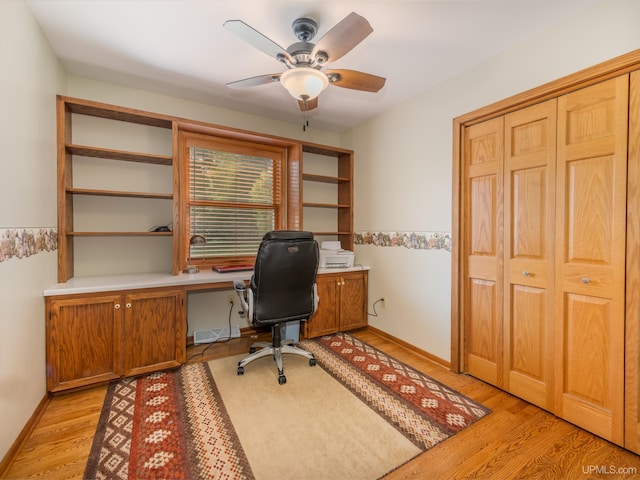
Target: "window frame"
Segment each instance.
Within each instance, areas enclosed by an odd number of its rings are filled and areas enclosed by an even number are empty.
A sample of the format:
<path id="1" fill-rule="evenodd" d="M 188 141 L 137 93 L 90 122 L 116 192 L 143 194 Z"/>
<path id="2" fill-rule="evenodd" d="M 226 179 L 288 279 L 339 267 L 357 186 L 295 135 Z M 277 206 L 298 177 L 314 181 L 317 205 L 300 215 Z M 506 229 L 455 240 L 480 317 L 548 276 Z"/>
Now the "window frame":
<path id="1" fill-rule="evenodd" d="M 279 230 L 286 228 L 287 220 L 287 147 L 256 142 L 232 139 L 224 137 L 181 130 L 178 135 L 180 172 L 179 225 L 179 256 L 180 270 L 184 270 L 188 264 L 201 268 L 238 264 L 253 264 L 255 260 L 255 255 L 228 256 L 211 258 L 190 258 L 190 238 L 191 224 L 190 209 L 192 205 L 202 205 L 203 201 L 191 201 L 190 183 L 190 148 L 195 147 L 223 151 L 272 159 L 274 163 L 274 229 Z M 224 206 L 232 206 L 228 203 Z"/>

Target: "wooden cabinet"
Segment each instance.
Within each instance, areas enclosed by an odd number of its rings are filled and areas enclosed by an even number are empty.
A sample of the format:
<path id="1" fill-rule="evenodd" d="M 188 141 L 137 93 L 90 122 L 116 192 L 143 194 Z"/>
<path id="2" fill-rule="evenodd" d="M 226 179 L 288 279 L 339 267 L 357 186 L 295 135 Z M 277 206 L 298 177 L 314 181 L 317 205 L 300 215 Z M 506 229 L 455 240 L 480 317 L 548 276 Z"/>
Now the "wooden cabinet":
<path id="1" fill-rule="evenodd" d="M 186 360 L 186 327 L 184 301 L 184 292 L 179 290 L 170 291 L 131 293 L 125 295 L 124 340 L 123 356 L 124 360 L 124 376 L 131 376 L 181 365 Z"/>
<path id="2" fill-rule="evenodd" d="M 53 392 L 119 378 L 122 374 L 122 324 L 123 312 L 121 296 L 109 294 L 70 298 L 46 297 L 46 365 L 47 390 Z"/>
<path id="3" fill-rule="evenodd" d="M 366 326 L 368 322 L 366 311 L 368 284 L 368 271 L 336 273 L 318 275 L 317 282 L 319 301 L 318 309 L 311 319 L 303 324 L 305 338 L 311 338 L 354 329 Z"/>
<path id="4" fill-rule="evenodd" d="M 119 378 L 126 375 L 135 375 L 161 369 L 179 366 L 186 360 L 186 325 L 184 317 L 184 291 L 163 289 L 133 293 L 116 292 L 108 294 L 94 294 L 54 297 L 46 297 L 46 327 L 47 389 L 52 392 L 79 387 Z"/>
<path id="5" fill-rule="evenodd" d="M 629 122 L 629 74 L 625 74 L 464 128 L 461 138 L 460 226 L 462 239 L 460 293 L 462 369 L 617 444 L 625 445 L 625 301 L 625 270 L 628 266 L 627 212 L 638 208 L 627 199 L 627 192 L 635 192 L 637 185 L 628 179 L 627 130 Z M 628 425 L 638 424 L 637 408 L 634 420 L 627 420 Z"/>

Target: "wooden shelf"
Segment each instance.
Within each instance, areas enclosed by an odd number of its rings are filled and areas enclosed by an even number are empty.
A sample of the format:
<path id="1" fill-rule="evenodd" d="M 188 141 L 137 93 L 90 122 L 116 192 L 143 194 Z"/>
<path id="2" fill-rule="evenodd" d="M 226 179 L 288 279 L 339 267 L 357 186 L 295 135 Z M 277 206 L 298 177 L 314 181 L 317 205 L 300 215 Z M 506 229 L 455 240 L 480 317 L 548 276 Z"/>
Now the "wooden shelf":
<path id="1" fill-rule="evenodd" d="M 170 200 L 174 197 L 172 194 L 154 193 L 140 192 L 118 191 L 106 190 L 74 188 L 67 188 L 66 192 L 71 194 L 80 195 L 103 196 L 138 198 L 165 199 Z"/>
<path id="2" fill-rule="evenodd" d="M 351 235 L 351 232 L 345 231 L 313 231 L 314 235 L 320 236 L 339 235 Z"/>
<path id="3" fill-rule="evenodd" d="M 303 152 L 312 153 L 320 155 L 336 157 L 340 157 L 344 155 L 350 156 L 353 152 L 350 150 L 337 147 L 329 147 L 322 145 L 311 143 L 305 142 L 302 146 Z"/>
<path id="4" fill-rule="evenodd" d="M 350 179 L 343 177 L 337 177 L 321 175 L 313 174 L 303 174 L 303 180 L 318 182 L 323 183 L 337 184 L 346 183 L 350 182 Z"/>
<path id="5" fill-rule="evenodd" d="M 173 121 L 172 117 L 142 111 L 128 108 L 115 106 L 87 100 L 62 96 L 58 96 L 59 100 L 65 104 L 65 110 L 71 113 L 91 116 L 126 122 L 171 129 L 173 125 Z"/>
<path id="6" fill-rule="evenodd" d="M 303 202 L 303 207 L 320 208 L 350 208 L 350 205 L 342 204 L 321 203 L 311 202 Z"/>
<path id="7" fill-rule="evenodd" d="M 173 156 L 140 153 L 109 149 L 98 147 L 86 146 L 82 145 L 68 144 L 66 147 L 67 152 L 74 155 L 105 159 L 155 164 L 169 166 L 173 164 Z"/>
<path id="8" fill-rule="evenodd" d="M 108 232 L 103 231 L 89 232 L 80 232 L 72 231 L 66 233 L 66 235 L 73 236 L 95 237 L 100 236 L 145 236 L 152 237 L 173 236 L 173 231 L 165 232 L 151 232 L 147 231 L 143 232 L 126 231 Z"/>

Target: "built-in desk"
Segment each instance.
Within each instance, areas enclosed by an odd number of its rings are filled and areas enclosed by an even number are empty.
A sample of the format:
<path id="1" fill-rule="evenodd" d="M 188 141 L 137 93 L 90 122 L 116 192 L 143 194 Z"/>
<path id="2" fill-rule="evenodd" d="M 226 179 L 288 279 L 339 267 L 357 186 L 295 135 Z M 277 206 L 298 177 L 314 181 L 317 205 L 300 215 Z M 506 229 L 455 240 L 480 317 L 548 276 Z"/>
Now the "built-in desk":
<path id="1" fill-rule="evenodd" d="M 221 273 L 213 271 L 203 271 L 196 274 L 153 273 L 86 277 L 75 277 L 64 283 L 59 283 L 44 290 L 46 323 L 47 389 L 52 392 L 70 389 L 129 376 L 180 366 L 186 359 L 186 296 L 188 292 L 200 290 L 232 289 L 234 280 L 249 281 L 252 271 Z M 368 267 L 358 267 L 343 269 L 319 269 L 318 277 L 319 307 L 312 319 L 303 325 L 302 336 L 309 338 L 367 325 L 366 309 L 368 285 Z"/>

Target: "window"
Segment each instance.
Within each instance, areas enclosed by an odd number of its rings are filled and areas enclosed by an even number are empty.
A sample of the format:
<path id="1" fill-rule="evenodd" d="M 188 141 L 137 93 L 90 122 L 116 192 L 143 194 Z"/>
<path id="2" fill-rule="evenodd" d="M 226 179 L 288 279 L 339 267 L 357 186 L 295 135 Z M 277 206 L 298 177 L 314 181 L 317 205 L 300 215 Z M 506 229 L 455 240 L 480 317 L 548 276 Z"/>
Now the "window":
<path id="1" fill-rule="evenodd" d="M 182 233 L 185 246 L 183 260 L 194 265 L 211 265 L 252 262 L 264 233 L 271 230 L 283 228 L 283 183 L 286 152 L 283 148 L 219 138 L 198 134 L 181 132 L 181 163 L 184 172 L 183 181 L 184 229 Z"/>

